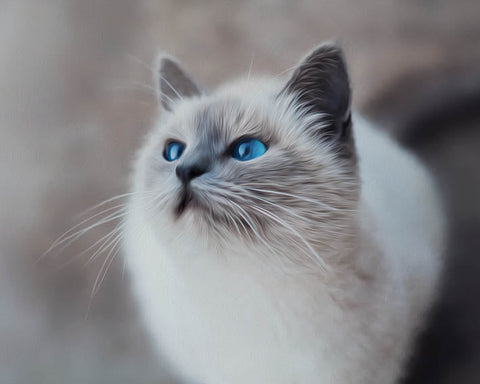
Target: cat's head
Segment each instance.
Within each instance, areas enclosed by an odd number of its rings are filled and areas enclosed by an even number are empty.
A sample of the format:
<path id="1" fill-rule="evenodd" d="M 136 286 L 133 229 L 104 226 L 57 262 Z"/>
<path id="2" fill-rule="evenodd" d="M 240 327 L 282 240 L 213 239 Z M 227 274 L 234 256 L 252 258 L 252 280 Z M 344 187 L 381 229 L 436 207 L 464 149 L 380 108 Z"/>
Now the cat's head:
<path id="1" fill-rule="evenodd" d="M 250 78 L 232 82 L 212 93 L 202 90 L 173 58 L 163 55 L 159 60 L 158 90 L 162 111 L 160 120 L 143 153 L 139 172 L 140 188 L 154 197 L 145 205 L 161 232 L 166 229 L 186 235 L 212 238 L 219 242 L 238 239 L 268 252 L 285 251 L 291 247 L 299 254 L 322 263 L 324 254 L 338 251 L 348 243 L 357 205 L 359 189 L 354 145 L 351 131 L 350 86 L 342 51 L 334 44 L 324 44 L 314 50 L 301 61 L 288 79 Z"/>

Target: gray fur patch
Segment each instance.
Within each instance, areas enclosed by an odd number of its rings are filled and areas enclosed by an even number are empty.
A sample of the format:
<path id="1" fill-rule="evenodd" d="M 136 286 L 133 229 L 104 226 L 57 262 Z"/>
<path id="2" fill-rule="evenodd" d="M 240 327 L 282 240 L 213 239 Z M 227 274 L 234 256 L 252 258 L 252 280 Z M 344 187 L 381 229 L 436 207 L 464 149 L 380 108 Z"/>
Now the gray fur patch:
<path id="1" fill-rule="evenodd" d="M 339 47 L 328 42 L 316 48 L 299 64 L 281 92 L 280 97 L 285 94 L 295 94 L 295 107 L 301 109 L 303 113 L 321 116 L 322 129 L 316 129 L 315 118 L 307 129 L 316 137 L 337 143 L 342 156 L 352 156 L 354 153 L 351 135 L 350 107 L 351 95 L 348 75 L 342 51 Z"/>
<path id="2" fill-rule="evenodd" d="M 171 111 L 173 108 L 175 103 L 184 98 L 196 96 L 200 96 L 202 92 L 200 88 L 185 71 L 178 62 L 167 56 L 162 56 L 159 60 L 159 77 L 158 81 L 159 87 L 159 97 L 162 105 L 166 110 Z"/>

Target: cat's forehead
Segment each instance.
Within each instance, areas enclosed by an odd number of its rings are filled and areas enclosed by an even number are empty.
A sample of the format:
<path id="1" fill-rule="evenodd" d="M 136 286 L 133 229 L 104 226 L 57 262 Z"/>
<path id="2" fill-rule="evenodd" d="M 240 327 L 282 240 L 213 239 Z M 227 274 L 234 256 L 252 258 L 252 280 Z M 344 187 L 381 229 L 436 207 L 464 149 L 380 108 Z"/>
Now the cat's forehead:
<path id="1" fill-rule="evenodd" d="M 217 96 L 188 101 L 180 105 L 169 125 L 169 131 L 173 133 L 177 133 L 183 136 L 187 139 L 198 141 L 221 142 L 227 142 L 243 136 L 257 136 L 267 139 L 271 138 L 274 133 L 270 123 L 266 117 L 259 108 L 250 102 L 246 102 L 240 98 L 234 96 L 230 97 L 221 97 Z"/>

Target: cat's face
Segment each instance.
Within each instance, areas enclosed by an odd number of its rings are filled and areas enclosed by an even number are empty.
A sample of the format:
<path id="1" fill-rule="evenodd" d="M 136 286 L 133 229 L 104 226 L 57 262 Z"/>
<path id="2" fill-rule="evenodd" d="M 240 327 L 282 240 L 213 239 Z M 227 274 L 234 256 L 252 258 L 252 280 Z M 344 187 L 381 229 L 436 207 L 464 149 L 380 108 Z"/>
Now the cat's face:
<path id="1" fill-rule="evenodd" d="M 160 90 L 163 96 L 164 115 L 144 154 L 142 188 L 155 196 L 148 208 L 159 228 L 166 225 L 172 230 L 197 236 L 212 237 L 219 241 L 236 238 L 272 251 L 295 247 L 305 250 L 305 258 L 318 259 L 324 251 L 333 249 L 348 238 L 348 227 L 355 213 L 358 191 L 355 157 L 350 134 L 349 107 L 349 95 L 342 94 L 349 87 L 344 68 L 339 51 L 329 46 L 319 48 L 302 63 L 286 85 L 272 81 L 250 80 L 233 84 L 211 95 L 204 95 L 177 64 L 170 59 L 162 59 L 161 68 Z M 320 97 L 308 95 L 301 87 L 305 70 L 311 71 L 310 62 L 328 54 L 335 54 L 341 69 L 331 70 L 336 82 L 334 92 L 323 86 Z M 330 66 L 332 57 L 322 59 Z M 331 99 L 325 100 L 326 92 L 332 93 Z M 343 110 L 337 110 L 339 102 L 344 104 Z M 322 66 L 322 76 L 329 75 Z M 314 87 L 306 78 L 307 87 Z M 322 86 L 322 78 L 317 81 Z"/>

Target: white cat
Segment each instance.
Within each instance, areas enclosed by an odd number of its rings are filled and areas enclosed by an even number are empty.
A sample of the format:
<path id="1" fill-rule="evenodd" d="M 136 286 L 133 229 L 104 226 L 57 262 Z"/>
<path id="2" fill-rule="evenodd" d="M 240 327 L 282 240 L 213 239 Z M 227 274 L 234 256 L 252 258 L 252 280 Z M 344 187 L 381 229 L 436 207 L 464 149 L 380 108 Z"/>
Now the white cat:
<path id="1" fill-rule="evenodd" d="M 442 264 L 444 221 L 441 206 L 429 174 L 414 157 L 365 120 L 350 113 L 350 88 L 342 51 L 333 44 L 324 44 L 315 49 L 299 64 L 287 82 L 272 78 L 252 78 L 235 81 L 210 94 L 201 90 L 171 57 L 160 58 L 159 92 L 164 111 L 136 161 L 124 246 L 135 294 L 159 352 L 167 356 L 175 369 L 189 382 L 209 384 L 240 384 L 325 383 L 386 384 L 397 383 L 407 362 L 412 344 L 436 293 Z"/>

